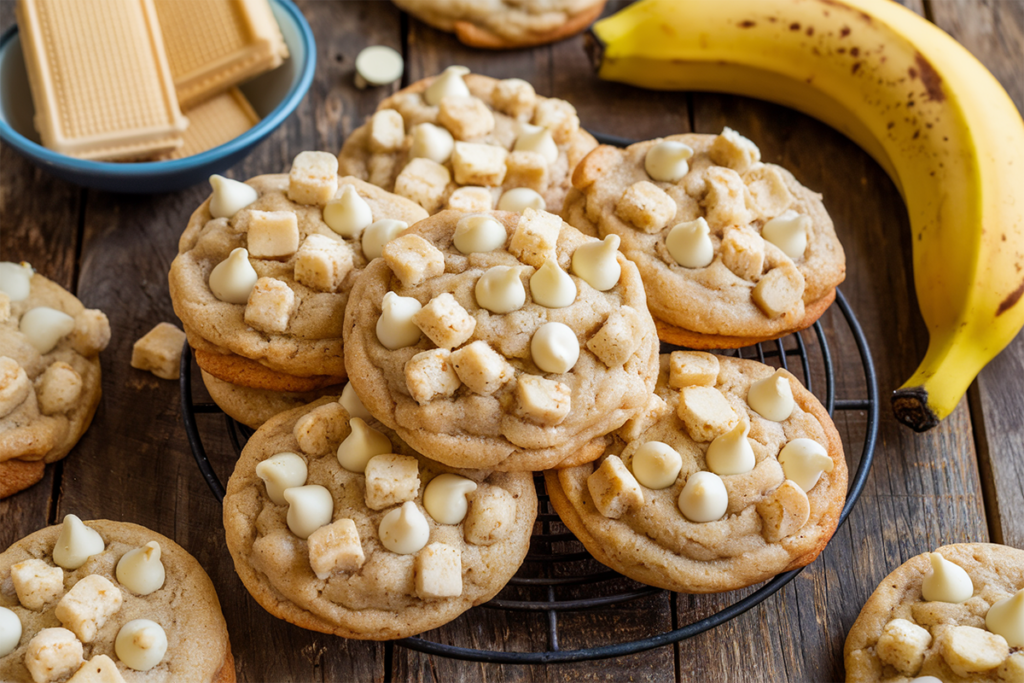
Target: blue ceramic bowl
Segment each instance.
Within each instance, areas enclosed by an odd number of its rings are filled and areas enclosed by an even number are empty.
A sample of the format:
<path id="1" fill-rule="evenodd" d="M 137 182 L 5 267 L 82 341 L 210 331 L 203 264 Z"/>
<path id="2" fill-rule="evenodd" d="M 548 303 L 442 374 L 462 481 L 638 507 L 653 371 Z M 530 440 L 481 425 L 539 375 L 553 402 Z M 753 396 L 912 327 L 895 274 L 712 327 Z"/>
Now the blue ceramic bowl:
<path id="1" fill-rule="evenodd" d="M 79 185 L 104 190 L 135 193 L 157 193 L 177 190 L 206 180 L 211 174 L 221 172 L 243 159 L 296 109 L 312 82 L 316 58 L 315 41 L 309 26 L 302 14 L 290 0 L 269 0 L 291 55 L 282 65 L 242 85 L 241 89 L 261 118 L 258 124 L 242 135 L 220 146 L 188 158 L 155 162 L 125 163 L 82 160 L 52 151 L 42 146 L 33 125 L 34 109 L 16 25 L 0 36 L 0 138 L 32 162 L 60 178 Z"/>

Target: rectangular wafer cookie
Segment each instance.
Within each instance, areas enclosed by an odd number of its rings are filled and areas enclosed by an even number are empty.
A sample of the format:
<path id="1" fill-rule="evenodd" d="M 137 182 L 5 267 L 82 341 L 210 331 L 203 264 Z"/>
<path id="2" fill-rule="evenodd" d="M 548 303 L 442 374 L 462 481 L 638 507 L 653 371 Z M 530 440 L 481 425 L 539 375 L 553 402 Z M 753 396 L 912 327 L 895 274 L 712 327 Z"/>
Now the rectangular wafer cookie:
<path id="1" fill-rule="evenodd" d="M 188 108 L 254 76 L 279 66 L 289 54 L 267 0 L 155 0 L 155 5 L 178 98 L 182 107 Z"/>
<path id="2" fill-rule="evenodd" d="M 100 2 L 76 0 L 19 0 L 16 10 L 24 55 L 36 111 L 35 124 L 44 146 L 67 155 L 93 160 L 129 160 L 167 153 L 180 146 L 187 121 L 180 112 L 152 0 L 104 0 Z"/>
<path id="3" fill-rule="evenodd" d="M 179 159 L 198 154 L 230 141 L 252 128 L 260 119 L 239 89 L 234 87 L 185 111 L 190 124 L 184 135 L 184 144 L 178 149 L 167 155 L 163 155 L 160 159 Z"/>

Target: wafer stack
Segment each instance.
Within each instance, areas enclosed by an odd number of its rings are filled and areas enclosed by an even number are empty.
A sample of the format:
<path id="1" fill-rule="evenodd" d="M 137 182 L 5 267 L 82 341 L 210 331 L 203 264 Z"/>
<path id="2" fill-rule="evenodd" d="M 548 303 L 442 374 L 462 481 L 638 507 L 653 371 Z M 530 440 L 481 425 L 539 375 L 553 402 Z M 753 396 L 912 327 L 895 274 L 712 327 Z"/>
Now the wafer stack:
<path id="1" fill-rule="evenodd" d="M 29 81 L 36 110 L 35 123 L 44 147 L 82 159 L 117 161 L 181 159 L 216 147 L 246 132 L 260 119 L 236 85 L 280 65 L 289 54 L 267 0 L 106 0 L 97 3 L 78 0 L 18 0 L 17 12 Z"/>

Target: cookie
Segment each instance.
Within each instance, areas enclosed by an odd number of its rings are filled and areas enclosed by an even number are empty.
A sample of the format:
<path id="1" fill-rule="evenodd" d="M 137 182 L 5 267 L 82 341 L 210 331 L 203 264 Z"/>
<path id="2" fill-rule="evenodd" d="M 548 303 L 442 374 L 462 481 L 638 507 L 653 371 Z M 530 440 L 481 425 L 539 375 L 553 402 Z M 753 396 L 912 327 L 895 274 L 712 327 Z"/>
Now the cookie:
<path id="1" fill-rule="evenodd" d="M 801 186 L 787 169 L 760 162 L 760 152 L 753 143 L 727 128 L 720 136 L 687 134 L 640 142 L 623 149 L 603 145 L 589 154 L 573 172 L 573 188 L 561 213 L 565 220 L 587 234 L 620 236 L 624 254 L 638 266 L 646 288 L 649 306 L 663 341 L 692 348 L 737 348 L 776 338 L 812 325 L 835 298 L 835 288 L 845 277 L 845 254 L 819 195 Z"/>
<path id="2" fill-rule="evenodd" d="M 473 211 L 497 209 L 521 211 L 525 206 L 559 212 L 569 189 L 572 170 L 597 144 L 592 135 L 581 129 L 575 107 L 563 100 L 538 96 L 530 84 L 520 79 L 500 80 L 468 72 L 465 67 L 453 66 L 440 75 L 418 81 L 382 101 L 372 118 L 348 137 L 339 155 L 340 172 L 362 179 L 415 201 L 432 214 L 446 208 Z"/>
<path id="3" fill-rule="evenodd" d="M 617 251 L 613 237 L 607 243 L 586 237 L 554 215 L 528 208 L 524 213 L 492 212 L 466 215 L 456 211 L 444 211 L 420 223 L 384 249 L 384 259 L 370 264 L 354 289 L 345 322 L 346 362 L 354 388 L 370 412 L 420 452 L 447 465 L 514 471 L 532 471 L 587 462 L 601 456 L 608 435 L 643 409 L 656 381 L 658 342 L 637 269 Z"/>
<path id="4" fill-rule="evenodd" d="M 559 517 L 598 561 L 637 581 L 678 592 L 707 593 L 739 589 L 813 562 L 834 533 L 846 497 L 847 469 L 838 433 L 823 406 L 790 374 L 753 361 L 698 352 L 677 352 L 665 357 L 657 388 L 644 415 L 624 426 L 600 462 L 545 473 L 546 490 Z"/>
<path id="5" fill-rule="evenodd" d="M 541 2 L 537 0 L 516 1 L 504 0 L 468 3 L 451 0 L 395 0 L 396 5 L 428 24 L 444 31 L 455 33 L 459 40 L 469 46 L 492 49 L 511 49 L 552 43 L 574 35 L 585 29 L 599 17 L 605 4 L 605 0 L 558 0 Z"/>
<path id="6" fill-rule="evenodd" d="M 354 178 L 338 178 L 333 155 L 307 152 L 298 155 L 289 175 L 263 175 L 244 183 L 213 176 L 214 194 L 194 212 L 179 242 L 179 253 L 171 265 L 169 284 L 173 305 L 194 350 L 196 362 L 206 373 L 227 382 L 256 389 L 296 393 L 316 391 L 343 382 L 346 376 L 341 338 L 343 314 L 351 287 L 369 260 L 378 254 L 383 243 L 427 214 L 416 204 Z"/>
<path id="7" fill-rule="evenodd" d="M 100 520 L 84 522 L 69 514 L 62 523 L 33 533 L 0 554 L 0 607 L 15 614 L 22 631 L 10 652 L 0 651 L 0 680 L 13 683 L 50 683 L 81 670 L 76 680 L 86 677 L 91 669 L 108 675 L 87 680 L 118 681 L 186 681 L 200 683 L 231 683 L 236 680 L 227 629 L 213 585 L 199 563 L 174 541 L 143 527 L 129 523 Z"/>
<path id="8" fill-rule="evenodd" d="M 327 395 L 339 395 L 343 388 L 335 385 L 305 393 L 280 392 L 256 389 L 227 382 L 202 371 L 201 375 L 204 383 L 212 399 L 227 415 L 255 430 L 272 417 L 282 412 L 303 406 Z"/>
<path id="9" fill-rule="evenodd" d="M 89 426 L 101 396 L 100 353 L 110 341 L 110 328 L 106 316 L 99 310 L 85 308 L 79 300 L 55 283 L 36 273 L 26 264 L 0 262 L 0 498 L 9 496 L 39 481 L 43 475 L 46 464 L 62 459 L 78 441 Z"/>
<path id="10" fill-rule="evenodd" d="M 491 599 L 517 571 L 527 552 L 537 510 L 537 499 L 531 475 L 450 469 L 426 459 L 356 403 L 326 398 L 276 416 L 263 425 L 248 442 L 229 481 L 223 507 L 227 544 L 242 582 L 257 601 L 272 614 L 304 628 L 359 639 L 384 640 L 414 635 L 449 622 L 467 609 Z M 367 418 L 351 417 L 344 405 Z"/>
<path id="11" fill-rule="evenodd" d="M 910 559 L 886 577 L 868 600 L 849 632 L 844 648 L 847 683 L 923 681 L 1011 683 L 1024 680 L 1024 551 L 1001 545 L 982 543 L 948 545 Z"/>

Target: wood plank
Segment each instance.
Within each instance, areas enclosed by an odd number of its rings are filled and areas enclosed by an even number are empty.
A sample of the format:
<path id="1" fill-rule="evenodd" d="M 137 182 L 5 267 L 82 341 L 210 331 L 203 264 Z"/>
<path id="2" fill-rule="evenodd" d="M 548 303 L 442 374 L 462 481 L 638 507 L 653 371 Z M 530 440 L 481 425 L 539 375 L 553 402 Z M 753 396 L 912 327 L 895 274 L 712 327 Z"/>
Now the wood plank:
<path id="1" fill-rule="evenodd" d="M 199 475 L 187 445 L 178 405 L 178 385 L 128 367 L 131 344 L 160 320 L 174 320 L 165 275 L 177 249 L 177 240 L 192 211 L 209 193 L 205 184 L 172 194 L 141 197 L 90 192 L 84 214 L 84 240 L 79 287 L 83 297 L 108 313 L 114 335 L 104 368 L 104 400 L 94 424 L 80 444 L 65 473 L 59 512 L 139 522 L 171 537 L 195 555 L 209 573 L 219 593 L 233 641 L 239 681 L 384 680 L 385 645 L 378 643 L 344 640 L 294 627 L 269 615 L 252 600 L 234 574 L 232 561 L 224 546 L 220 507 Z M 305 149 L 338 150 L 342 139 L 373 108 L 379 93 L 357 91 L 351 82 L 354 59 L 362 45 L 378 43 L 400 44 L 398 12 L 388 3 L 300 3 L 314 31 L 318 46 L 318 67 L 314 84 L 297 112 L 228 175 L 239 178 L 287 170 L 295 154 Z M 199 417 L 206 450 L 223 481 L 227 480 L 235 458 L 220 416 Z M 193 382 L 202 387 L 197 372 Z"/>
<path id="2" fill-rule="evenodd" d="M 823 195 L 847 254 L 848 274 L 842 288 L 866 332 L 875 359 L 882 404 L 878 454 L 865 493 L 846 526 L 839 530 L 820 558 L 789 586 L 760 606 L 711 633 L 680 645 L 680 670 L 683 677 L 699 668 L 720 672 L 710 680 L 834 680 L 842 677 L 842 650 L 846 632 L 870 593 L 888 572 L 913 555 L 947 542 L 988 539 L 969 417 L 964 406 L 934 432 L 917 436 L 897 423 L 885 398 L 914 370 L 927 345 L 926 329 L 917 311 L 911 275 L 909 231 L 905 209 L 893 184 L 869 157 L 841 135 L 821 123 L 785 108 L 740 97 L 700 94 L 694 96 L 695 131 L 716 134 L 727 124 L 758 143 L 764 160 L 785 166 L 805 185 Z M 838 398 L 866 397 L 859 357 L 837 306 L 822 319 L 835 364 Z M 836 420 L 852 470 L 858 460 L 866 428 L 864 413 L 838 413 Z M 694 598 L 680 603 L 703 613 L 737 599 L 731 595 Z M 752 662 L 742 673 L 733 671 L 730 661 Z M 766 641 L 773 656 L 761 657 Z"/>
<path id="3" fill-rule="evenodd" d="M 984 478 L 986 507 L 994 541 L 1018 547 L 1024 547 L 1024 477 L 1024 425 L 1020 419 L 1024 412 L 1024 400 L 1019 385 L 1024 373 L 1024 336 L 1019 336 L 983 370 L 968 395 L 975 429 L 979 442 L 979 459 Z M 1020 111 L 1024 111 L 1024 10 L 1024 4 L 1013 2 L 946 0 L 930 0 L 930 10 L 934 21 L 971 51 L 1000 81 Z"/>

